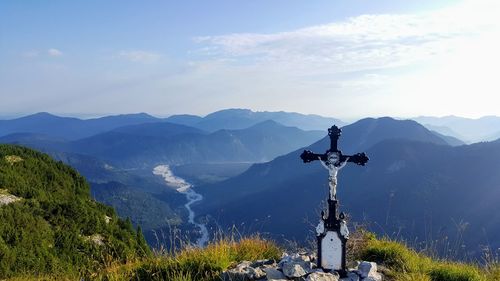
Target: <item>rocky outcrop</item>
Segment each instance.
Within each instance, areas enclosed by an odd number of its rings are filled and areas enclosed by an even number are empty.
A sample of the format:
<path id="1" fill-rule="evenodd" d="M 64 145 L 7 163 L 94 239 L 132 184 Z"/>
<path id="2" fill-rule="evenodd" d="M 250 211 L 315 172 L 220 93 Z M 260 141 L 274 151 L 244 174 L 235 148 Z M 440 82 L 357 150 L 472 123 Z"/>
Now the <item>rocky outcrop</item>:
<path id="1" fill-rule="evenodd" d="M 321 269 L 316 267 L 315 257 L 306 253 L 301 253 L 292 255 L 284 254 L 280 261 L 270 260 L 261 260 L 253 262 L 247 261 L 242 262 L 233 268 L 226 271 L 222 274 L 221 279 L 225 281 L 251 281 L 255 280 L 262 281 L 284 281 L 289 280 L 312 281 L 380 281 L 384 280 L 382 274 L 377 271 L 377 264 L 373 262 L 362 261 L 355 264 L 355 268 L 349 270 L 347 277 L 340 278 L 337 272 L 326 272 Z"/>
<path id="2" fill-rule="evenodd" d="M 13 164 L 24 161 L 24 159 L 16 155 L 8 155 L 4 157 L 5 161 L 11 165 L 15 165 Z"/>
<path id="3" fill-rule="evenodd" d="M 0 189 L 0 206 L 5 205 L 7 205 L 21 200 L 21 198 L 8 193 L 8 191 L 4 189 Z"/>

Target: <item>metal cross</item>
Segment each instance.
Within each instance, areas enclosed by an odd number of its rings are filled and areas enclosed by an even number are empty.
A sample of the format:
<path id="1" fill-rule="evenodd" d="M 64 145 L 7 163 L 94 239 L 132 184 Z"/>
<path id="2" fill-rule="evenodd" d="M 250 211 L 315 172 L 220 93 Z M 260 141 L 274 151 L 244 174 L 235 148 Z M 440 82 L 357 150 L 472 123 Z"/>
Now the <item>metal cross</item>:
<path id="1" fill-rule="evenodd" d="M 317 154 L 312 152 L 308 150 L 304 150 L 304 151 L 300 156 L 304 163 L 308 163 L 317 160 L 324 162 L 327 166 L 332 165 L 337 167 L 341 167 L 344 163 L 349 162 L 359 165 L 363 166 L 367 163 L 369 159 L 365 153 L 358 153 L 354 155 L 343 155 L 341 151 L 338 148 L 338 140 L 341 134 L 342 130 L 335 125 L 328 129 L 328 134 L 330 138 L 330 148 L 323 154 Z"/>
<path id="2" fill-rule="evenodd" d="M 324 210 L 321 214 L 321 218 L 320 222 L 316 228 L 318 245 L 317 265 L 321 268 L 329 270 L 334 270 L 338 271 L 341 277 L 346 277 L 347 273 L 346 256 L 347 250 L 346 246 L 349 234 L 345 220 L 345 216 L 342 212 L 338 215 L 338 201 L 336 197 L 337 181 L 337 172 L 349 162 L 364 166 L 369 160 L 365 153 L 358 153 L 354 155 L 343 155 L 338 148 L 338 140 L 341 134 L 341 130 L 335 125 L 328 129 L 328 134 L 330 138 L 330 148 L 323 154 L 317 154 L 305 149 L 300 156 L 304 163 L 308 163 L 317 160 L 329 171 L 329 182 L 330 192 L 328 201 L 328 214 L 326 217 Z"/>

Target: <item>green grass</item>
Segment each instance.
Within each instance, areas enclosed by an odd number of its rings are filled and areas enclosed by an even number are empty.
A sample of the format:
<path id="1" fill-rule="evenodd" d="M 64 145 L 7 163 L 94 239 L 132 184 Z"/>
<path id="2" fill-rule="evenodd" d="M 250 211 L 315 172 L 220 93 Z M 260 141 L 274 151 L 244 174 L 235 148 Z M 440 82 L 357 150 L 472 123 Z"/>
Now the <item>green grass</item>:
<path id="1" fill-rule="evenodd" d="M 109 265 L 104 269 L 89 275 L 91 280 L 106 281 L 138 280 L 153 281 L 167 280 L 172 281 L 212 281 L 219 280 L 222 272 L 244 260 L 252 261 L 262 259 L 271 259 L 278 260 L 283 252 L 275 243 L 258 237 L 242 238 L 238 241 L 231 239 L 222 239 L 212 242 L 204 249 L 187 247 L 174 253 L 156 253 L 155 255 L 123 264 L 118 262 Z M 386 239 L 377 239 L 371 234 L 365 234 L 363 239 L 357 241 L 363 246 L 355 248 L 355 252 L 351 253 L 355 259 L 374 261 L 379 264 L 388 281 L 491 281 L 500 280 L 500 264 L 491 261 L 487 266 L 481 267 L 477 265 L 430 258 L 409 248 L 403 243 Z M 18 277 L 10 280 L 21 281 L 46 280 L 79 280 L 75 274 L 59 275 Z"/>
<path id="2" fill-rule="evenodd" d="M 364 248 L 358 254 L 358 258 L 365 260 L 374 261 L 389 268 L 386 274 L 390 280 L 401 281 L 485 281 L 500 280 L 500 266 L 497 264 L 491 264 L 485 267 L 481 267 L 475 264 L 462 263 L 430 258 L 409 248 L 403 243 L 386 239 L 376 239 L 372 236 L 367 236 Z"/>
<path id="3" fill-rule="evenodd" d="M 72 276 L 85 276 L 101 269 L 112 263 L 132 261 L 150 254 L 150 250 L 141 232 L 134 229 L 131 222 L 120 219 L 112 208 L 94 201 L 90 194 L 90 187 L 83 177 L 72 168 L 59 161 L 55 161 L 47 155 L 24 147 L 0 144 L 0 196 L 12 195 L 21 200 L 0 206 L 0 279 L 28 276 L 37 276 L 37 280 L 51 278 L 55 275 Z M 103 237 L 103 243 L 95 243 L 87 237 Z"/>
<path id="4" fill-rule="evenodd" d="M 131 264 L 121 265 L 110 267 L 98 274 L 95 278 L 97 280 L 108 280 L 112 281 L 119 280 L 155 280 L 189 281 L 194 280 L 205 281 L 220 280 L 220 274 L 230 266 L 245 260 L 272 259 L 279 259 L 283 251 L 272 242 L 256 237 L 242 239 L 237 241 L 229 239 L 224 239 L 211 243 L 205 249 L 195 248 L 187 248 L 173 254 L 158 254 L 154 257 Z"/>

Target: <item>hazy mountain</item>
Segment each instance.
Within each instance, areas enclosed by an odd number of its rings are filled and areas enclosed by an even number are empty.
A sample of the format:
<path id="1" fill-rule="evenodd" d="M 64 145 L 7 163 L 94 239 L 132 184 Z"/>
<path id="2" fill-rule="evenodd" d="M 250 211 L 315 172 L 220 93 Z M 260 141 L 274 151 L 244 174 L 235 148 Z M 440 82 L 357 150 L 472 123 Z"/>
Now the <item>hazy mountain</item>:
<path id="1" fill-rule="evenodd" d="M 500 131 L 500 117 L 494 116 L 487 116 L 476 119 L 474 119 L 452 116 L 448 116 L 444 117 L 418 117 L 412 119 L 430 128 L 445 135 L 453 136 L 469 143 L 483 141 L 489 141 L 497 139 L 497 135 Z"/>
<path id="2" fill-rule="evenodd" d="M 474 229 L 484 225 L 489 238 L 500 236 L 500 217 L 486 214 L 499 214 L 500 207 L 492 202 L 500 193 L 500 175 L 496 172 L 500 167 L 500 142 L 454 147 L 445 144 L 432 133 L 413 121 L 398 121 L 386 118 L 378 119 L 366 119 L 345 127 L 340 142 L 340 147 L 347 153 L 366 151 L 371 159 L 366 167 L 349 165 L 341 171 L 339 181 L 339 194 L 344 210 L 357 222 L 369 222 L 371 229 L 382 234 L 397 233 L 410 240 L 417 237 L 421 240 L 456 236 L 457 232 L 454 223 L 468 222 L 471 228 L 466 240 L 471 249 L 484 241 L 485 235 L 473 235 Z M 198 191 L 204 193 L 205 199 L 197 208 L 201 215 L 208 214 L 220 225 L 227 226 L 244 224 L 244 228 L 268 232 L 278 237 L 302 240 L 317 222 L 321 202 L 326 198 L 328 191 L 327 184 L 328 172 L 318 163 L 303 164 L 299 157 L 301 149 L 267 163 L 256 164 L 242 174 L 226 181 L 200 187 Z M 329 140 L 324 139 L 307 148 L 319 152 L 325 151 Z M 492 243 L 496 248 L 500 243 L 498 239 Z"/>
<path id="3" fill-rule="evenodd" d="M 206 134 L 205 132 L 199 129 L 188 126 L 166 122 L 159 123 L 147 123 L 136 125 L 132 125 L 116 128 L 110 132 L 114 132 L 132 135 L 146 137 L 153 137 L 168 138 L 179 135 L 186 134 Z"/>
<path id="4" fill-rule="evenodd" d="M 454 147 L 404 140 L 387 140 L 379 143 L 367 151 L 371 158 L 367 167 L 347 166 L 340 174 L 338 195 L 341 200 L 343 210 L 351 216 L 351 222 L 366 223 L 369 228 L 377 233 L 398 236 L 408 240 L 425 241 L 447 239 L 440 241 L 440 247 L 454 247 L 445 243 L 465 243 L 472 255 L 478 255 L 479 245 L 487 245 L 495 249 L 500 246 L 500 205 L 496 202 L 500 192 L 500 175 L 496 172 L 500 167 L 500 142 Z M 302 240 L 318 219 L 321 203 L 327 197 L 327 170 L 322 170 L 319 163 L 297 166 L 306 172 L 291 171 L 285 167 L 256 165 L 247 172 L 225 183 L 224 201 L 215 199 L 213 190 L 205 189 L 206 199 L 205 204 L 210 205 L 208 214 L 217 219 L 217 224 L 227 226 L 244 224 L 248 226 L 253 224 L 256 229 L 292 239 Z M 244 194 L 241 189 L 251 189 Z M 219 200 L 217 207 L 212 200 Z"/>
<path id="5" fill-rule="evenodd" d="M 111 130 L 115 128 L 128 125 L 145 123 L 150 122 L 159 122 L 162 120 L 144 113 L 110 116 L 84 120 L 76 118 L 62 117 L 43 112 L 11 120 L 0 120 L 0 136 L 3 136 L 15 133 L 31 133 L 40 134 L 72 140 L 90 136 L 99 133 Z"/>
<path id="6" fill-rule="evenodd" d="M 71 143 L 71 151 L 86 154 L 105 160 L 119 167 L 141 167 L 150 166 L 162 163 L 167 164 L 208 163 L 241 162 L 257 162 L 268 161 L 279 155 L 286 153 L 315 141 L 321 137 L 322 133 L 318 131 L 303 131 L 297 128 L 287 127 L 272 121 L 265 121 L 249 128 L 240 130 L 221 130 L 207 134 L 196 129 L 180 125 L 164 123 L 158 123 L 130 126 L 76 141 Z"/>
<path id="7" fill-rule="evenodd" d="M 180 114 L 182 115 L 174 115 L 167 118 L 165 118 L 165 121 L 172 123 L 190 126 L 194 126 L 203 119 L 202 117 L 194 115 L 184 114 Z"/>
<path id="8" fill-rule="evenodd" d="M 343 125 L 345 123 L 335 118 L 324 117 L 317 115 L 307 115 L 289 112 L 256 112 L 246 109 L 225 109 L 209 114 L 202 118 L 190 115 L 175 115 L 167 118 L 167 121 L 175 123 L 193 126 L 204 130 L 213 132 L 222 129 L 242 129 L 247 128 L 261 122 L 268 120 L 272 120 L 286 126 L 295 127 L 305 130 L 323 130 L 329 127 L 333 124 Z"/>
<path id="9" fill-rule="evenodd" d="M 0 137 L 0 143 L 17 144 L 44 151 L 62 151 L 70 149 L 68 146 L 69 142 L 65 139 L 44 134 L 32 133 L 14 133 L 4 136 Z"/>
<path id="10" fill-rule="evenodd" d="M 437 132 L 435 131 L 430 131 L 433 133 L 450 145 L 453 146 L 457 146 L 464 145 L 467 144 L 463 141 L 455 137 L 449 135 L 445 135 Z"/>
<path id="11" fill-rule="evenodd" d="M 179 115 L 175 115 L 162 119 L 144 113 L 132 114 L 128 114 L 89 119 L 82 119 L 67 117 L 60 117 L 44 112 L 9 120 L 0 120 L 0 136 L 3 136 L 16 133 L 30 133 L 62 138 L 69 140 L 74 140 L 89 137 L 97 134 L 106 132 L 121 127 L 146 123 L 168 122 L 192 127 L 211 132 L 223 129 L 235 130 L 236 129 L 244 129 L 252 126 L 264 121 L 271 120 L 290 127 L 296 127 L 305 130 L 322 130 L 334 123 L 340 125 L 345 124 L 337 119 L 319 116 L 320 115 L 307 115 L 289 112 L 256 112 L 246 109 L 228 109 L 215 112 L 203 117 L 185 114 Z"/>
<path id="12" fill-rule="evenodd" d="M 304 149 L 299 149 L 288 154 L 278 157 L 272 161 L 254 165 L 247 171 L 239 176 L 217 184 L 206 186 L 202 191 L 207 193 L 207 199 L 205 204 L 215 207 L 223 203 L 256 191 L 270 188 L 278 183 L 287 181 L 291 178 L 298 178 L 303 177 L 309 174 L 325 170 L 321 165 L 304 165 L 300 160 L 300 155 Z M 355 123 L 342 128 L 343 132 L 339 140 L 339 148 L 346 154 L 352 154 L 364 151 L 380 141 L 391 139 L 403 139 L 434 143 L 440 145 L 448 146 L 445 141 L 441 139 L 418 123 L 414 121 L 408 120 L 401 121 L 386 117 L 377 119 L 369 118 L 361 120 Z M 305 148 L 318 153 L 323 153 L 329 148 L 330 142 L 326 132 L 323 133 L 324 138 L 317 142 Z M 219 197 L 218 194 L 229 191 L 227 189 L 231 189 L 231 198 L 228 196 Z"/>

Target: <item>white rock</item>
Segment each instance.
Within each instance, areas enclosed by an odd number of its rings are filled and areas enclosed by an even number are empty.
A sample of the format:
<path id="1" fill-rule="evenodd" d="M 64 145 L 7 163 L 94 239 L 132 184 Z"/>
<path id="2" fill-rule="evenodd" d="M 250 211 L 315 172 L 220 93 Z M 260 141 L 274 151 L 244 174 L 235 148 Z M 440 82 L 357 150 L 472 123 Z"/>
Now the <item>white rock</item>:
<path id="1" fill-rule="evenodd" d="M 248 261 L 243 261 L 234 268 L 227 271 L 222 274 L 222 280 L 231 281 L 244 281 L 253 280 L 261 278 L 265 276 L 265 273 L 260 269 L 259 268 L 255 269 L 250 266 L 252 264 Z"/>
<path id="2" fill-rule="evenodd" d="M 339 276 L 336 272 L 335 274 L 322 272 L 314 272 L 307 276 L 307 278 L 306 281 L 337 281 L 339 280 Z"/>
<path id="3" fill-rule="evenodd" d="M 383 275 L 377 272 L 374 272 L 372 273 L 367 277 L 362 280 L 364 281 L 382 281 L 383 279 Z"/>
<path id="4" fill-rule="evenodd" d="M 95 244 L 99 246 L 103 246 L 105 245 L 104 241 L 104 237 L 100 234 L 94 234 L 90 236 L 87 239 Z"/>
<path id="5" fill-rule="evenodd" d="M 21 198 L 19 197 L 17 197 L 8 193 L 8 191 L 4 189 L 0 189 L 0 206 L 5 205 L 7 205 L 21 200 Z"/>
<path id="6" fill-rule="evenodd" d="M 362 261 L 358 266 L 358 270 L 361 278 L 366 278 L 374 274 L 375 273 L 377 273 L 377 264 L 373 262 Z"/>
<path id="7" fill-rule="evenodd" d="M 292 257 L 285 253 L 284 253 L 281 259 L 278 264 L 278 267 L 281 269 L 285 263 L 288 263 L 292 261 Z"/>
<path id="8" fill-rule="evenodd" d="M 283 264 L 282 270 L 284 275 L 289 278 L 296 278 L 301 277 L 306 275 L 310 272 L 311 268 L 310 264 L 309 267 L 306 262 L 297 262 L 291 261 L 293 262 L 288 262 Z"/>
<path id="9" fill-rule="evenodd" d="M 280 271 L 274 268 L 265 268 L 262 270 L 266 273 L 266 277 L 268 281 L 276 281 L 287 280 L 286 276 Z"/>

